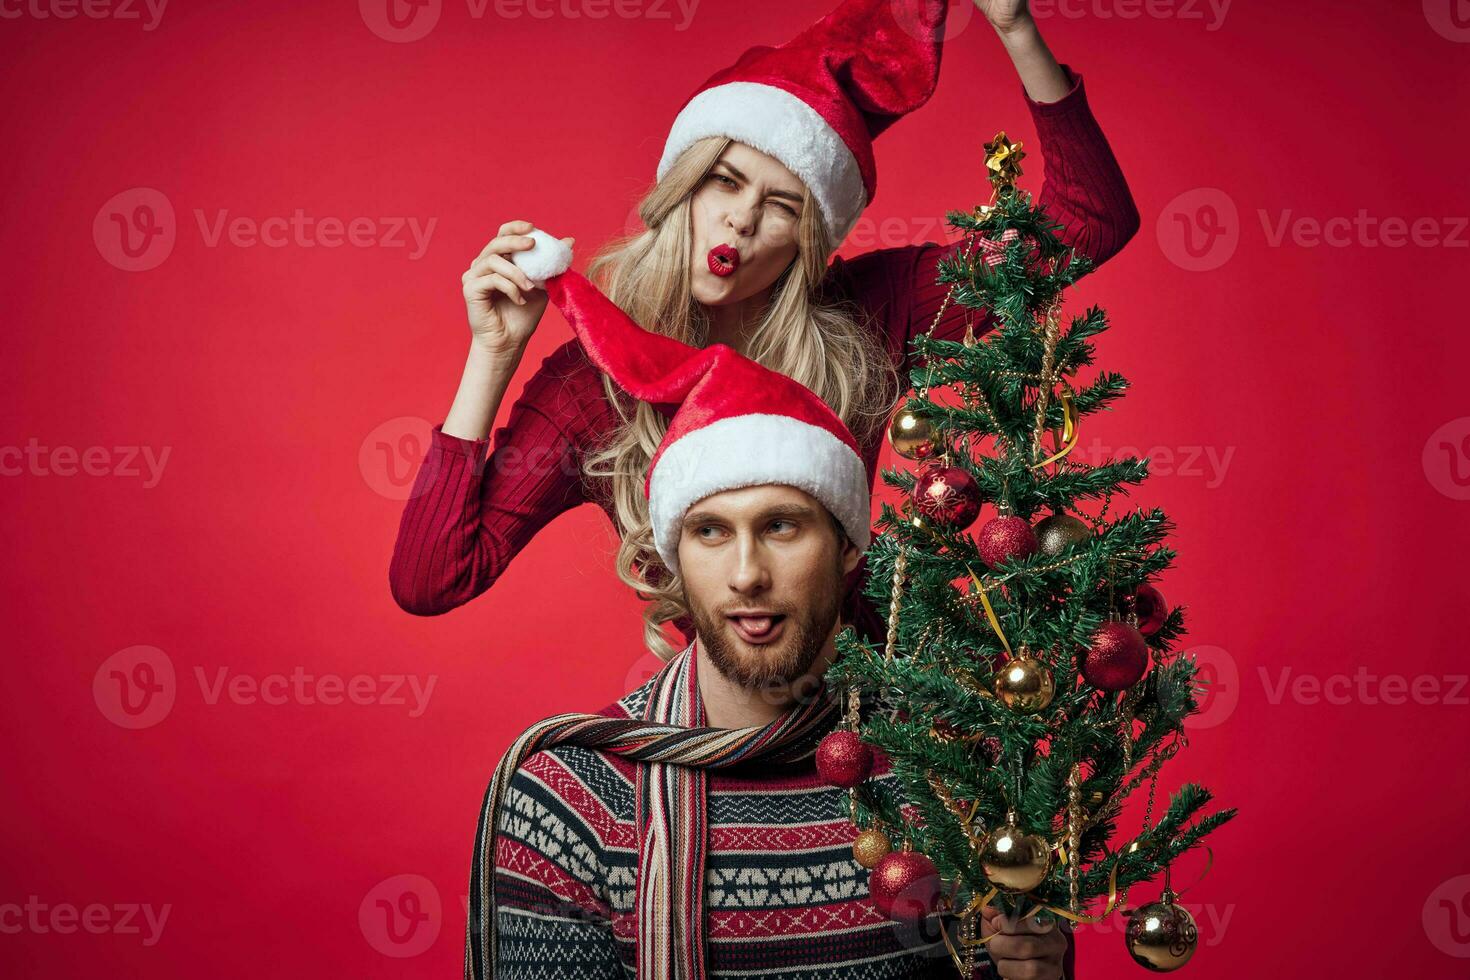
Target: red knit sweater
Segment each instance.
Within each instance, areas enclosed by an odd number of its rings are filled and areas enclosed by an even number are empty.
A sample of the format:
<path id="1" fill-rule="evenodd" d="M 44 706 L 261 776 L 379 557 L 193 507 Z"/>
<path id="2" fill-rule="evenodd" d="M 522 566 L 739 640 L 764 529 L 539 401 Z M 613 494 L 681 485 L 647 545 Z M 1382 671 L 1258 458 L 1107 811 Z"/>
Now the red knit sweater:
<path id="1" fill-rule="evenodd" d="M 494 450 L 486 460 L 487 439 L 470 441 L 444 434 L 441 424 L 434 427 L 429 448 L 403 512 L 389 572 L 392 594 L 403 610 L 420 615 L 438 615 L 463 604 L 488 589 L 537 532 L 561 513 L 586 502 L 598 503 L 617 527 L 608 479 L 581 475 L 583 457 L 603 444 L 617 422 L 598 373 L 575 338 L 551 352 L 527 383 L 504 425 L 494 433 Z M 1045 173 L 1038 201 L 1063 228 L 1062 238 L 1099 265 L 1117 252 L 1139 228 L 1139 214 L 1117 162 L 1088 105 L 1082 76 L 1063 64 L 1073 88 L 1056 102 L 1038 103 L 1021 90 L 1035 122 Z M 910 339 L 928 329 L 948 290 L 936 283 L 936 261 L 962 248 L 963 241 L 884 248 L 832 262 L 822 285 L 830 297 L 849 300 L 866 313 L 903 380 L 907 377 Z M 844 616 L 869 636 L 882 635 L 881 619 L 859 592 L 866 566 L 860 565 L 849 578 Z M 994 324 L 991 316 L 951 303 L 933 335 L 956 340 L 971 321 L 978 337 Z M 862 446 L 871 484 L 875 478 L 883 434 L 875 432 Z M 688 621 L 679 624 L 691 639 Z"/>

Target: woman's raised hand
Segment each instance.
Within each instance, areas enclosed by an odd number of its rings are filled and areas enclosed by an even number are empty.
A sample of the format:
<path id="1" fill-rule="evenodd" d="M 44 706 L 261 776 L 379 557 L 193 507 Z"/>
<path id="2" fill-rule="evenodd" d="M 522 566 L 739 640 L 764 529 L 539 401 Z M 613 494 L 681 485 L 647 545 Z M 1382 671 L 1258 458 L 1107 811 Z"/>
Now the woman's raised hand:
<path id="1" fill-rule="evenodd" d="M 475 342 L 491 353 L 518 357 L 532 335 L 549 301 L 546 292 L 535 287 L 529 276 L 514 264 L 510 256 L 515 252 L 530 249 L 535 243 L 528 233 L 535 227 L 531 221 L 513 220 L 502 225 L 497 236 L 489 242 L 462 276 L 469 325 Z M 570 245 L 575 239 L 567 238 L 565 242 Z"/>

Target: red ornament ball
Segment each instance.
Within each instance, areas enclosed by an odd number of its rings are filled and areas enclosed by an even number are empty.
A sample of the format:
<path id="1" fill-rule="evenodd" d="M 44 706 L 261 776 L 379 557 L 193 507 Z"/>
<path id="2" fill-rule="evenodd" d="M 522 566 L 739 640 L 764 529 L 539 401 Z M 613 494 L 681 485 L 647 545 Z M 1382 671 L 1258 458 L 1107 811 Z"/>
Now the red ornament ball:
<path id="1" fill-rule="evenodd" d="M 873 768 L 874 758 L 871 746 L 861 740 L 857 734 L 844 728 L 826 735 L 819 744 L 816 755 L 816 766 L 820 777 L 828 784 L 842 788 L 850 788 L 858 786 L 868 778 Z"/>
<path id="2" fill-rule="evenodd" d="M 982 527 L 977 536 L 977 545 L 980 556 L 987 566 L 993 569 L 1005 563 L 1024 558 L 1036 552 L 1038 548 L 1038 540 L 1029 522 L 1017 516 L 1009 515 L 994 517 Z"/>
<path id="3" fill-rule="evenodd" d="M 1103 624 L 1094 634 L 1091 647 L 1085 652 L 1081 671 L 1088 684 L 1105 691 L 1119 691 L 1127 689 L 1137 682 L 1147 670 L 1149 659 L 1147 644 L 1139 631 L 1126 623 L 1111 621 Z"/>
<path id="4" fill-rule="evenodd" d="M 1169 611 L 1165 600 L 1160 591 L 1151 585 L 1144 583 L 1131 595 L 1123 597 L 1122 604 L 1124 612 L 1136 615 L 1138 630 L 1146 636 L 1157 632 L 1166 620 Z"/>
<path id="5" fill-rule="evenodd" d="M 927 468 L 919 474 L 912 495 L 914 507 L 922 515 L 955 531 L 963 530 L 973 523 L 980 511 L 981 497 L 979 486 L 969 472 L 961 467 L 936 465 Z"/>
<path id="6" fill-rule="evenodd" d="M 870 895 L 877 910 L 887 918 L 900 922 L 917 923 L 936 909 L 942 888 L 936 866 L 929 858 L 918 852 L 901 850 L 887 854 L 872 871 L 869 878 Z"/>

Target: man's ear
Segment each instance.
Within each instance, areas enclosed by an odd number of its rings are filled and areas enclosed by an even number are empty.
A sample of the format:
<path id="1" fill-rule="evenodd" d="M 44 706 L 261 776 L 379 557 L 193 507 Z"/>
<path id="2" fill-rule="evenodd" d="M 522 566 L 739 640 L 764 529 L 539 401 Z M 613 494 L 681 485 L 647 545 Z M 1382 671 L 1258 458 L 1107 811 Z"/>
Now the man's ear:
<path id="1" fill-rule="evenodd" d="M 863 552 L 844 534 L 841 539 L 843 544 L 842 565 L 844 576 L 851 573 L 861 561 Z"/>

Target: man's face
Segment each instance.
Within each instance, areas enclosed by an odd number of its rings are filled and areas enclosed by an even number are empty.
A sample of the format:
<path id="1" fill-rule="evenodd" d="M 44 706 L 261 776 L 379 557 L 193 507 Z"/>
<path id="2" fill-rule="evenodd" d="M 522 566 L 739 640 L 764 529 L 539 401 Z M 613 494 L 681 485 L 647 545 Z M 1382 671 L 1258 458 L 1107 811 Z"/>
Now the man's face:
<path id="1" fill-rule="evenodd" d="M 724 676 L 746 688 L 787 685 L 808 673 L 835 636 L 845 577 L 858 563 L 861 553 L 839 533 L 830 514 L 819 501 L 799 489 L 782 485 L 766 485 L 722 492 L 699 501 L 685 514 L 678 551 L 686 598 L 703 649 Z"/>

